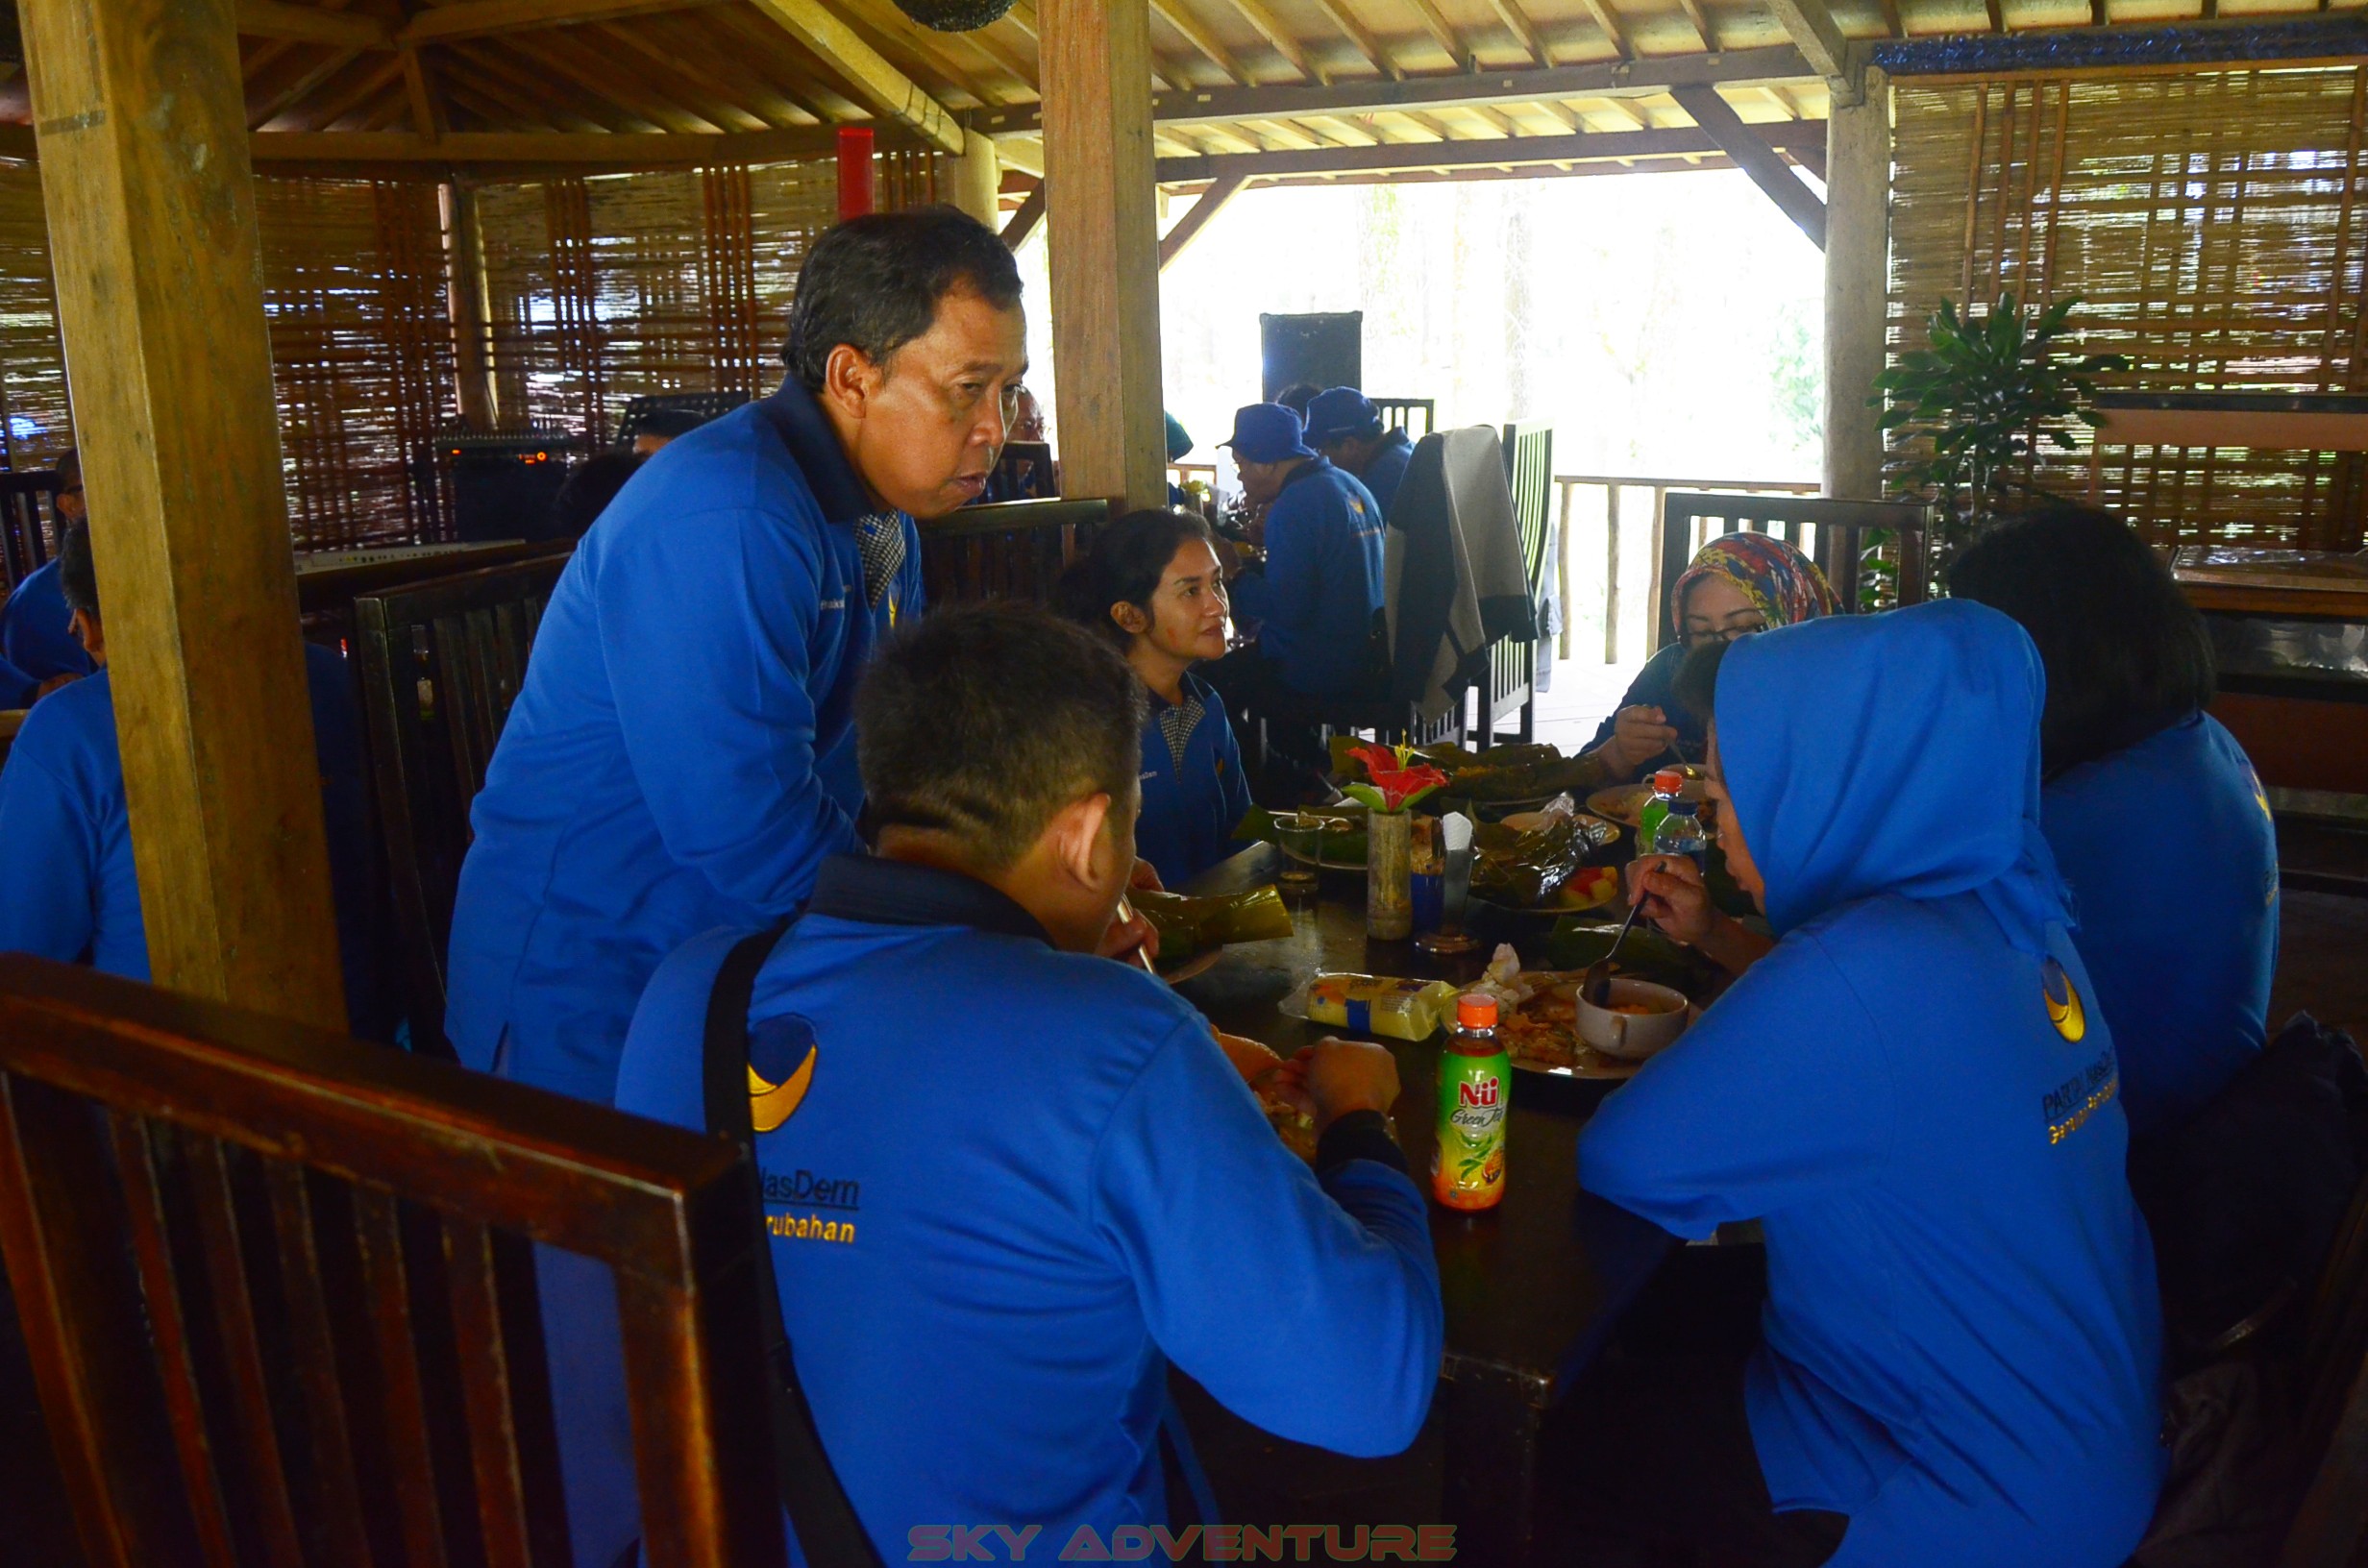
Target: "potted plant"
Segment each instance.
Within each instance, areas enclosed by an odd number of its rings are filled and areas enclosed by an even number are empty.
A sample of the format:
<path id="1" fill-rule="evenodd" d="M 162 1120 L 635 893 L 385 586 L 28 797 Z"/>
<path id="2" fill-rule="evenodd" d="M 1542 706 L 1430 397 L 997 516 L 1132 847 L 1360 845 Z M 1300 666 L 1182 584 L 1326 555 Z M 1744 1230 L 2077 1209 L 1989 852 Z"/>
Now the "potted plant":
<path id="1" fill-rule="evenodd" d="M 2065 298 L 2033 316 L 2010 290 L 1983 316 L 1944 301 L 1927 320 L 1928 347 L 1908 350 L 1877 379 L 1870 402 L 1885 408 L 1880 425 L 1929 444 L 1893 464 L 1896 490 L 1936 501 L 1940 514 L 1927 558 L 1936 579 L 1959 548 L 1988 522 L 2009 510 L 2013 470 L 2033 457 L 2041 442 L 2072 450 L 2074 422 L 2094 427 L 2095 377 L 2130 367 L 2119 354 L 2071 355 L 2060 343 L 2078 297 Z"/>
<path id="2" fill-rule="evenodd" d="M 1368 806 L 1368 934 L 1376 940 L 1405 940 L 1412 932 L 1411 874 L 1412 865 L 1411 807 L 1449 782 L 1446 773 L 1433 765 L 1416 762 L 1412 747 L 1366 746 L 1349 753 L 1366 768 L 1368 781 L 1346 783 L 1343 791 Z"/>

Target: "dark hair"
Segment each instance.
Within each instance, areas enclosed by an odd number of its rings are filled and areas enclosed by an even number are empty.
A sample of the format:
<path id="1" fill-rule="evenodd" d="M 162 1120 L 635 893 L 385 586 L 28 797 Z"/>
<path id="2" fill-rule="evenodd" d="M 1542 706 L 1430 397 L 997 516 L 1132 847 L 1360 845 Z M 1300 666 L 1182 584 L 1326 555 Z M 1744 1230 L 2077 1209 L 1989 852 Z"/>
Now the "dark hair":
<path id="1" fill-rule="evenodd" d="M 1272 401 L 1291 408 L 1299 415 L 1304 425 L 1310 404 L 1323 390 L 1311 382 L 1302 381 L 1289 385 L 1280 391 Z"/>
<path id="2" fill-rule="evenodd" d="M 1089 556 L 1073 564 L 1063 575 L 1055 590 L 1055 603 L 1063 614 L 1105 637 L 1122 651 L 1132 639 L 1111 615 L 1112 606 L 1122 601 L 1151 615 L 1150 602 L 1170 563 L 1187 541 L 1213 542 L 1213 532 L 1202 519 L 1183 511 L 1153 507 L 1126 514 L 1099 534 Z"/>
<path id="3" fill-rule="evenodd" d="M 966 286 L 1000 309 L 1019 305 L 1023 284 L 1012 253 L 993 231 L 952 207 L 931 206 L 900 212 L 868 214 L 837 225 L 813 245 L 800 271 L 783 359 L 796 379 L 811 392 L 822 389 L 829 355 L 840 344 L 851 345 L 876 363 L 883 365 L 897 349 L 928 331 L 942 298 Z"/>
<path id="4" fill-rule="evenodd" d="M 82 468 L 78 448 L 68 448 L 55 460 L 54 469 L 60 476 L 62 489 L 71 489 L 83 483 Z"/>
<path id="5" fill-rule="evenodd" d="M 1706 725 L 1714 722 L 1717 675 L 1724 657 L 1732 644 L 1725 639 L 1714 639 L 1687 650 L 1673 681 L 1672 695 L 1679 705 Z"/>
<path id="6" fill-rule="evenodd" d="M 1108 643 L 1040 607 L 1002 601 L 945 609 L 913 624 L 890 641 L 869 668 L 854 701 L 859 766 L 874 824 L 943 831 L 965 845 L 984 870 L 1006 868 L 1030 848 L 1056 812 L 1083 796 L 1104 791 L 1122 805 L 1136 787 L 1146 698 L 1132 670 Z"/>
<path id="7" fill-rule="evenodd" d="M 82 612 L 96 620 L 100 619 L 99 600 L 88 527 L 86 522 L 69 527 L 61 542 L 58 554 L 60 590 L 70 609 Z"/>
<path id="8" fill-rule="evenodd" d="M 2050 776 L 2135 744 L 2208 705 L 2215 689 L 2214 659 L 2204 623 L 2151 548 L 2120 519 L 2101 510 L 2066 504 L 2001 521 L 1977 537 L 1949 567 L 1950 594 L 1999 609 L 2022 625 L 2037 648 L 2047 679 L 2041 743 L 2043 772 Z"/>
<path id="9" fill-rule="evenodd" d="M 647 459 L 631 451 L 605 451 L 589 458 L 573 469 L 550 503 L 544 538 L 580 538 L 593 525 Z"/>

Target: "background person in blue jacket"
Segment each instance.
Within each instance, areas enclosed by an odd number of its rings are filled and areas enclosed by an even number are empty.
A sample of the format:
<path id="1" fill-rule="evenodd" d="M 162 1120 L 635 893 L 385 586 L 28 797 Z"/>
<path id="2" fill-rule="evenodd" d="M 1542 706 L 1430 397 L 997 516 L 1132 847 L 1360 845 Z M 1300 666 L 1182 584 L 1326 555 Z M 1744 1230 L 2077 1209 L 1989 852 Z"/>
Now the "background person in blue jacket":
<path id="1" fill-rule="evenodd" d="M 2157 556 L 2123 521 L 2103 512 L 2067 507 L 2005 521 L 1977 539 L 1950 568 L 1951 593 L 2006 611 L 2032 634 L 2046 668 L 2041 824 L 2078 903 L 2078 944 L 2121 1055 L 2123 1102 L 2135 1137 L 2172 1131 L 2205 1106 L 2262 1048 L 2279 939 L 2277 844 L 2265 796 L 2245 754 L 2226 729 L 2203 711 L 2214 694 L 2214 660 L 2204 625 Z"/>
<path id="2" fill-rule="evenodd" d="M 0 610 L 0 660 L 31 679 L 41 695 L 71 680 L 91 674 L 98 667 L 74 633 L 72 611 L 60 586 L 60 560 L 54 558 L 22 578 Z M 78 453 L 70 449 L 57 462 L 61 485 L 56 501 L 57 518 L 69 529 L 86 518 Z"/>
<path id="3" fill-rule="evenodd" d="M 884 1561 L 904 1561 L 926 1526 L 1042 1525 L 1030 1560 L 1057 1557 L 1078 1530 L 1170 1524 L 1161 1450 L 1171 1363 L 1264 1430 L 1355 1456 L 1399 1453 L 1420 1429 L 1438 1375 L 1443 1325 L 1426 1211 L 1385 1121 L 1397 1089 L 1394 1060 L 1379 1046 L 1325 1041 L 1282 1068 L 1313 1101 L 1320 1133 L 1314 1171 L 1280 1143 L 1209 1023 L 1150 974 L 1096 957 L 1132 867 L 1141 683 L 1105 641 L 1037 609 L 985 605 L 947 611 L 900 633 L 874 665 L 857 701 L 862 771 L 877 830 L 877 855 L 827 861 L 809 907 L 761 967 L 749 1015 L 756 1153 L 787 1334 L 825 1450 Z M 666 962 L 640 1006 L 619 1076 L 620 1108 L 703 1129 L 702 1041 L 716 970 L 738 933 L 706 935 Z M 629 1491 L 624 1409 L 607 1414 L 617 1488 Z"/>
<path id="4" fill-rule="evenodd" d="M 1252 502 L 1266 504 L 1264 563 L 1244 569 L 1229 585 L 1235 613 L 1259 625 L 1258 642 L 1211 667 L 1207 678 L 1234 706 L 1247 708 L 1266 721 L 1270 744 L 1298 771 L 1287 794 L 1318 793 L 1328 761 L 1315 732 L 1323 700 L 1370 696 L 1381 671 L 1384 524 L 1380 508 L 1361 482 L 1305 446 L 1298 415 L 1279 404 L 1252 404 L 1238 410 L 1231 440 L 1245 491 Z"/>
<path id="5" fill-rule="evenodd" d="M 1713 712 L 1710 791 L 1728 865 L 1781 938 L 1676 1043 L 1603 1104 L 1579 1139 L 1580 1181 L 1591 1190 L 1691 1239 L 1729 1220 L 1763 1220 L 1767 1297 L 1754 1345 L 1663 1346 L 1659 1359 L 1607 1360 L 1568 1413 L 1593 1517 L 1719 1548 L 1719 1562 L 2110 1567 L 2124 1562 L 2149 1524 L 2167 1458 L 2158 1439 L 2161 1331 L 2152 1251 L 2124 1175 L 2127 1137 L 2113 1038 L 2069 934 L 2066 897 L 2039 825 L 2040 660 L 2015 623 L 1981 605 L 1949 600 L 1872 617 L 1835 617 L 1697 651 L 1681 676 L 1681 696 Z"/>
<path id="6" fill-rule="evenodd" d="M 1330 387 L 1311 401 L 1306 415 L 1307 441 L 1328 460 L 1361 479 L 1387 518 L 1413 454 L 1415 445 L 1403 428 L 1385 429 L 1376 405 L 1355 387 Z"/>
<path id="7" fill-rule="evenodd" d="M 1192 513 L 1153 509 L 1129 514 L 1098 535 L 1091 557 L 1073 566 L 1060 583 L 1061 609 L 1119 648 L 1149 695 L 1150 711 L 1142 735 L 1141 809 L 1136 827 L 1137 853 L 1166 880 L 1183 882 L 1225 858 L 1237 847 L 1231 834 L 1252 805 L 1233 730 L 1221 698 L 1190 671 L 1195 663 L 1223 656 L 1228 629 L 1228 602 L 1211 529 Z"/>
<path id="8" fill-rule="evenodd" d="M 28 716 L 0 774 L 0 856 L 8 867 L 6 894 L 0 894 L 0 950 L 22 951 L 144 982 L 151 978 L 98 594 L 86 523 L 70 527 L 55 560 L 75 633 L 91 657 L 95 674 L 47 697 Z M 343 659 L 335 651 L 308 643 L 304 646 L 350 1027 L 363 1039 L 391 1040 L 394 1020 L 377 963 L 382 936 L 359 711 Z"/>
<path id="9" fill-rule="evenodd" d="M 878 639 L 922 609 L 917 517 L 943 516 L 980 495 L 1002 444 L 1026 358 L 1020 282 L 1009 253 L 992 232 L 948 208 L 857 218 L 822 237 L 801 272 L 779 391 L 675 440 L 646 461 L 588 532 L 550 600 L 523 686 L 471 814 L 475 839 L 461 874 L 450 950 L 448 1031 L 463 1062 L 557 1091 L 607 1102 L 633 1003 L 666 952 L 716 924 L 763 924 L 802 905 L 824 858 L 855 847 L 860 796 L 851 729 L 853 685 Z"/>

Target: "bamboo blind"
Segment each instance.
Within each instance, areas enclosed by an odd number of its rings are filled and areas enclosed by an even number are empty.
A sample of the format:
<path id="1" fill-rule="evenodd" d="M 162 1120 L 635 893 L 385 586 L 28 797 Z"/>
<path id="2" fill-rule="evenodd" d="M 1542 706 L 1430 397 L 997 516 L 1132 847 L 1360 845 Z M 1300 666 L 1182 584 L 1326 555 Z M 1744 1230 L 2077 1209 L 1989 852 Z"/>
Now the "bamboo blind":
<path id="1" fill-rule="evenodd" d="M 30 164 L 0 164 L 0 446 L 12 469 L 45 468 L 74 444 L 61 340 L 58 328 L 42 196 L 37 168 Z"/>
<path id="2" fill-rule="evenodd" d="M 2368 66 L 2219 70 L 2101 78 L 2031 77 L 1895 85 L 1889 341 L 1895 350 L 1922 343 L 1924 319 L 1942 299 L 1986 305 L 2007 288 L 2039 305 L 2075 294 L 2079 351 L 2123 353 L 2134 367 L 2103 384 L 2143 390 L 2368 391 L 2361 303 L 2368 231 L 2359 162 Z M 2330 453 L 2108 446 L 2100 498 L 2160 541 L 2207 539 L 2351 549 L 2362 542 L 2357 459 Z M 2059 495 L 2086 491 L 2088 453 L 2041 453 L 2029 478 Z"/>
<path id="3" fill-rule="evenodd" d="M 718 390 L 758 396 L 777 376 L 797 271 L 813 240 L 836 221 L 836 171 L 829 159 L 554 180 L 481 187 L 478 194 L 498 418 L 505 428 L 544 425 L 604 442 L 633 397 L 669 391 Z M 875 186 L 884 209 L 935 200 L 938 161 L 926 152 L 879 154 Z"/>

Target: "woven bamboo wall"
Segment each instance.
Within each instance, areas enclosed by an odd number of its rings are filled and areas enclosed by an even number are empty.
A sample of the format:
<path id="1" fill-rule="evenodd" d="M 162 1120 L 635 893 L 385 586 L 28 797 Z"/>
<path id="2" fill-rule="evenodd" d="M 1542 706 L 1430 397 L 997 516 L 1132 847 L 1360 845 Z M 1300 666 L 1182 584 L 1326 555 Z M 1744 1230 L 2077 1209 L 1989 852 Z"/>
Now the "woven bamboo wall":
<path id="1" fill-rule="evenodd" d="M 44 468 L 74 444 L 56 308 L 38 169 L 30 164 L 0 164 L 0 446 L 12 469 Z"/>
<path id="2" fill-rule="evenodd" d="M 2368 67 L 2210 71 L 2079 80 L 2048 78 L 1896 85 L 1890 311 L 1893 349 L 1922 342 L 1924 317 L 1943 299 L 1987 304 L 2005 288 L 2042 304 L 2075 293 L 2081 351 L 2127 354 L 2134 367 L 2105 384 L 2140 390 L 2368 390 L 2361 305 L 2368 230 L 2359 159 Z M 2108 447 L 2101 498 L 2162 541 L 2204 539 L 2356 549 L 2363 529 L 2355 459 L 2324 453 Z M 2088 453 L 2043 454 L 2031 477 L 2049 491 L 2077 496 L 2086 491 Z"/>
<path id="3" fill-rule="evenodd" d="M 776 379 L 797 271 L 811 242 L 836 220 L 836 167 L 827 159 L 488 185 L 478 192 L 498 416 L 503 427 L 548 426 L 605 442 L 631 397 L 667 391 L 726 390 L 757 396 Z M 925 154 L 888 154 L 880 157 L 876 187 L 883 208 L 894 209 L 936 199 L 937 159 Z"/>

